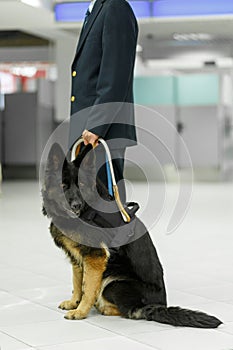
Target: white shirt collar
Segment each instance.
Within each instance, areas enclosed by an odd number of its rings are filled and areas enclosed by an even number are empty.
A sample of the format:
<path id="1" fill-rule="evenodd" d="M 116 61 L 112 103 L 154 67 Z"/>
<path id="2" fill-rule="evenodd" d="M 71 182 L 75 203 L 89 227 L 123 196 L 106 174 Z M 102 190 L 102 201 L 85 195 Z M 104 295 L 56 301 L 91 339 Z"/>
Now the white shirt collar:
<path id="1" fill-rule="evenodd" d="M 88 10 L 89 8 L 90 13 L 91 13 L 95 4 L 96 0 L 92 0 L 90 4 Z"/>

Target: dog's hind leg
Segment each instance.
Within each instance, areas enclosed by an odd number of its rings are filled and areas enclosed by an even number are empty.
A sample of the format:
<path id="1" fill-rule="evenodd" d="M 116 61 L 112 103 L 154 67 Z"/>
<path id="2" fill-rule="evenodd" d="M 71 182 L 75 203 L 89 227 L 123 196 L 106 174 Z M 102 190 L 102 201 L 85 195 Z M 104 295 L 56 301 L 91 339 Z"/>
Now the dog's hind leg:
<path id="1" fill-rule="evenodd" d="M 63 301 L 58 307 L 64 310 L 71 310 L 76 309 L 81 299 L 82 295 L 82 284 L 83 274 L 82 269 L 80 266 L 73 264 L 72 263 L 73 275 L 73 292 L 72 296 L 70 300 Z"/>
<path id="2" fill-rule="evenodd" d="M 129 317 L 129 313 L 132 308 L 138 308 L 144 306 L 143 293 L 142 287 L 138 281 L 121 280 L 123 281 L 116 281 L 112 282 L 104 289 L 103 293 L 103 297 L 110 303 L 114 304 L 117 308 L 120 315 L 127 318 Z"/>
<path id="3" fill-rule="evenodd" d="M 118 282 L 113 282 L 107 286 L 102 295 L 110 302 L 116 305 L 123 317 L 134 319 L 144 319 L 150 321 L 154 321 L 175 326 L 182 326 L 202 328 L 217 328 L 222 322 L 215 317 L 202 312 L 189 310 L 178 307 L 167 307 L 166 304 L 160 304 L 156 303 L 152 304 L 148 304 L 148 295 L 143 294 L 143 290 L 137 282 L 129 281 L 116 281 Z"/>

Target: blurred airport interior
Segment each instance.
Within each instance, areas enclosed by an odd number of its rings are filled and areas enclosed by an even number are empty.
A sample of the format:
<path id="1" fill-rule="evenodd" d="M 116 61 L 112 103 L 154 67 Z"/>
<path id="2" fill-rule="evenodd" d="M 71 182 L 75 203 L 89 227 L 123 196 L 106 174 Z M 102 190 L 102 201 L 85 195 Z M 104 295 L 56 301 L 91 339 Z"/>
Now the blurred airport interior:
<path id="1" fill-rule="evenodd" d="M 130 2 L 138 18 L 140 31 L 138 41 L 134 88 L 135 94 L 135 103 L 156 111 L 154 121 L 157 125 L 158 135 L 163 135 L 163 140 L 169 147 L 174 157 L 174 162 L 181 172 L 189 172 L 188 165 L 184 158 L 179 136 L 181 136 L 188 148 L 192 160 L 195 181 L 232 181 L 233 177 L 233 33 L 232 10 L 230 3 L 226 1 L 220 6 L 214 0 L 211 7 L 207 10 L 207 3 L 198 1 L 196 5 L 190 6 L 179 0 L 176 13 L 171 1 L 151 1 L 148 8 L 148 1 L 134 1 Z M 38 169 L 42 151 L 50 134 L 60 123 L 69 117 L 70 101 L 70 68 L 82 24 L 83 12 L 88 3 L 72 1 L 68 3 L 59 1 L 55 4 L 51 1 L 6 1 L 0 0 L 0 141 L 0 156 L 3 179 L 29 178 L 34 179 L 38 177 Z M 155 146 L 153 150 L 169 182 L 176 180 L 176 171 L 167 154 Z M 126 175 L 134 180 L 143 180 L 142 172 L 136 170 L 129 161 L 126 165 Z M 172 133 L 160 125 L 160 118 L 156 118 L 156 113 L 161 114 L 178 132 Z M 129 158 L 140 157 L 138 150 L 129 149 Z M 155 170 L 151 177 L 155 180 L 161 180 L 160 172 Z M 150 160 L 145 158 L 143 167 L 150 167 Z M 144 119 L 146 124 L 146 116 L 136 114 L 136 118 Z M 78 6 L 75 12 L 67 6 Z M 188 13 L 185 17 L 185 8 Z M 74 13 L 78 16 L 75 20 Z"/>

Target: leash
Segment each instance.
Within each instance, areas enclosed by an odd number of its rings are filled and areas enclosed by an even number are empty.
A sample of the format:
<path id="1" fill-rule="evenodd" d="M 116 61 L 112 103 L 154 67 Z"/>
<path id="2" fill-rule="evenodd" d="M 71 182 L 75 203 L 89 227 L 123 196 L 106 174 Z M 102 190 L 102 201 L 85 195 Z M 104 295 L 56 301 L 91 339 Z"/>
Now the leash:
<path id="1" fill-rule="evenodd" d="M 115 175 L 113 167 L 111 154 L 108 146 L 105 140 L 101 138 L 97 139 L 103 146 L 105 150 L 106 154 L 106 165 L 108 182 L 108 186 L 109 194 L 113 196 L 114 195 L 115 200 L 122 216 L 123 220 L 128 223 L 132 220 L 131 219 L 129 215 L 126 211 L 121 201 L 117 184 L 116 183 Z M 75 160 L 80 150 L 81 143 L 83 143 L 83 138 L 79 138 L 76 142 L 72 148 L 71 153 L 71 161 Z M 94 149 L 97 145 L 97 143 L 94 147 Z"/>
<path id="2" fill-rule="evenodd" d="M 107 174 L 108 190 L 109 194 L 113 197 L 114 193 L 113 192 L 113 187 L 111 173 L 109 164 L 108 159 L 107 153 L 106 155 L 106 170 Z"/>

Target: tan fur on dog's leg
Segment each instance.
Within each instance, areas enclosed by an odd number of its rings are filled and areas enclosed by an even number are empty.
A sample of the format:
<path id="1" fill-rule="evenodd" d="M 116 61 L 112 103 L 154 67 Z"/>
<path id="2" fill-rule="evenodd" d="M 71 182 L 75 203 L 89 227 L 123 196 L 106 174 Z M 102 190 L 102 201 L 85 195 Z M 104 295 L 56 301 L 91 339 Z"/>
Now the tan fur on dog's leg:
<path id="1" fill-rule="evenodd" d="M 102 279 L 103 272 L 105 271 L 107 262 L 107 256 L 98 257 L 94 257 L 86 256 L 83 261 L 84 265 L 83 278 L 83 293 L 81 301 L 77 309 L 68 312 L 65 316 L 65 318 L 70 319 L 81 319 L 85 318 L 88 314 L 91 308 L 95 303 L 98 294 L 100 290 Z"/>
<path id="2" fill-rule="evenodd" d="M 64 310 L 71 310 L 76 309 L 81 299 L 82 295 L 82 281 L 83 275 L 82 268 L 76 265 L 72 265 L 73 271 L 73 292 L 71 300 L 67 300 L 63 302 L 58 307 Z"/>
<path id="3" fill-rule="evenodd" d="M 117 307 L 118 306 L 112 305 L 111 306 L 109 302 L 109 305 L 104 308 L 102 312 L 103 315 L 108 316 L 120 316 L 121 314 Z"/>

